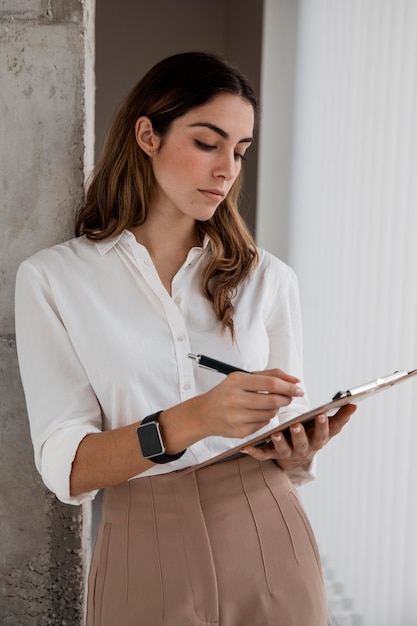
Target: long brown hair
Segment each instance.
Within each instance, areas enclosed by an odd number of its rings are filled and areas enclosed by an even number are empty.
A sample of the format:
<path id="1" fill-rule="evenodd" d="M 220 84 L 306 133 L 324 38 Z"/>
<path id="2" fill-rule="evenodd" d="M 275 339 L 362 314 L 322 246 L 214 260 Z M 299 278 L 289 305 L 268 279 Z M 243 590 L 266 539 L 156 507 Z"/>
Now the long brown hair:
<path id="1" fill-rule="evenodd" d="M 163 140 L 173 121 L 193 108 L 203 105 L 221 93 L 230 93 L 246 99 L 257 113 L 256 97 L 250 84 L 239 70 L 216 55 L 202 52 L 190 52 L 171 56 L 155 65 L 133 89 L 119 108 L 107 136 L 100 160 L 86 192 L 85 200 L 76 217 L 75 226 L 75 236 L 85 235 L 91 240 L 101 240 L 116 236 L 126 229 L 130 229 L 144 223 L 156 184 L 149 158 L 138 145 L 135 138 L 135 121 L 142 116 L 149 116 L 154 130 Z M 210 257 L 202 279 L 202 292 L 213 304 L 214 310 L 224 329 L 229 329 L 234 339 L 233 310 L 232 301 L 240 284 L 248 275 L 258 258 L 255 243 L 238 211 L 238 201 L 242 183 L 241 173 L 234 183 L 227 197 L 223 200 L 210 220 L 196 222 L 196 234 L 200 244 L 208 234 L 210 242 Z"/>

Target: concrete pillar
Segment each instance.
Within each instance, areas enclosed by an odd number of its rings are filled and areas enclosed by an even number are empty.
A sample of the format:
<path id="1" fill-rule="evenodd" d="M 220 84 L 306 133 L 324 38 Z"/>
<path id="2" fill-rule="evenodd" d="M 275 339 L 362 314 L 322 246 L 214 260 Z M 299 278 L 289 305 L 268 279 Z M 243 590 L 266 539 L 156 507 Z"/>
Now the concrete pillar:
<path id="1" fill-rule="evenodd" d="M 85 162 L 92 152 L 92 141 L 89 137 L 92 119 L 91 108 L 94 0 L 2 0 L 0 16 L 0 392 L 0 623 L 4 626 L 82 625 L 83 619 L 85 564 L 88 511 L 59 503 L 43 486 L 35 470 L 23 395 L 16 358 L 13 313 L 14 278 L 19 262 L 35 251 L 71 237 L 73 215 L 82 198 Z"/>

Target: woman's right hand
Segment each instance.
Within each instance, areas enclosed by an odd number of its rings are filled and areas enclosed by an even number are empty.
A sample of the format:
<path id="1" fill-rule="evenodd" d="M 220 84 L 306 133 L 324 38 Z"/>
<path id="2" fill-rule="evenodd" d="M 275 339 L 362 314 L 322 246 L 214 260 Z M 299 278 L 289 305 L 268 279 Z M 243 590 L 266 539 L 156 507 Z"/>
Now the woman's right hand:
<path id="1" fill-rule="evenodd" d="M 174 454 L 200 440 L 210 436 L 221 436 L 231 438 L 243 438 L 249 436 L 268 424 L 281 407 L 289 405 L 293 398 L 304 395 L 303 390 L 298 386 L 299 380 L 279 369 L 271 369 L 256 373 L 232 372 L 220 383 L 207 392 L 164 411 L 160 415 L 159 420 L 166 449 L 168 454 Z"/>
<path id="2" fill-rule="evenodd" d="M 305 392 L 298 386 L 299 380 L 279 369 L 271 369 L 251 374 L 237 371 L 230 374 L 219 384 L 204 394 L 200 398 L 203 402 L 202 410 L 200 416 L 205 428 L 206 436 L 213 435 L 236 438 L 242 438 L 247 437 L 268 424 L 271 419 L 276 415 L 279 409 L 290 404 L 293 398 L 303 396 Z"/>

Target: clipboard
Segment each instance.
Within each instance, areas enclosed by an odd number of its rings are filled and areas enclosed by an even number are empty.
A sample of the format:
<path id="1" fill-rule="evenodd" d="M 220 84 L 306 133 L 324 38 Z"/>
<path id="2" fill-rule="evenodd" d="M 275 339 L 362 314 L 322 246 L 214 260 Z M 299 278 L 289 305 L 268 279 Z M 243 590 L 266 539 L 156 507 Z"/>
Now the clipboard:
<path id="1" fill-rule="evenodd" d="M 250 439 L 235 447 L 230 449 L 194 466 L 178 471 L 181 473 L 188 473 L 209 465 L 235 458 L 241 455 L 240 449 L 244 446 L 261 446 L 271 441 L 271 436 L 279 432 L 283 433 L 288 441 L 291 437 L 289 427 L 294 424 L 301 423 L 307 432 L 314 427 L 315 417 L 321 413 L 327 413 L 330 419 L 336 412 L 336 410 L 347 404 L 354 404 L 367 398 L 372 397 L 379 392 L 391 387 L 412 377 L 417 375 L 417 369 L 409 371 L 401 370 L 348 390 L 337 392 L 330 401 L 273 427 L 272 429 Z"/>

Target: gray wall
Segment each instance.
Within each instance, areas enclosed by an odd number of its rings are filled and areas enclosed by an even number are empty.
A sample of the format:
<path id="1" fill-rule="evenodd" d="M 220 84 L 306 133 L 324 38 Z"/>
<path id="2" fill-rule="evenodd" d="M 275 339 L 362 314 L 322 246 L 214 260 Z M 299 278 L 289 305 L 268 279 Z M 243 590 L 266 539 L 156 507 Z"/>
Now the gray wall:
<path id="1" fill-rule="evenodd" d="M 0 285 L 0 523 L 1 530 L 0 587 L 0 623 L 5 626 L 79 625 L 83 619 L 83 526 L 80 508 L 60 504 L 43 486 L 35 470 L 22 390 L 18 372 L 15 345 L 13 310 L 14 280 L 18 263 L 35 251 L 71 237 L 74 209 L 81 199 L 83 182 L 85 106 L 84 102 L 85 42 L 85 12 L 89 5 L 78 0 L 2 0 L 0 15 L 0 230 L 1 234 Z"/>

